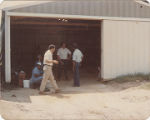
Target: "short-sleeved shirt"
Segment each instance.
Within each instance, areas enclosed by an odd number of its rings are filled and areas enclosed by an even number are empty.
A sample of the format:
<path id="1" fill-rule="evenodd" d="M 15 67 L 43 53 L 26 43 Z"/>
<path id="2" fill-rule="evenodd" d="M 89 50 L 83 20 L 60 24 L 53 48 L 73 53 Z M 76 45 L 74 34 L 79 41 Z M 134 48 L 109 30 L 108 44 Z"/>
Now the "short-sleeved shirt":
<path id="1" fill-rule="evenodd" d="M 68 55 L 72 53 L 71 52 L 68 48 L 59 48 L 57 52 L 57 54 L 60 58 L 61 59 L 65 60 L 68 59 Z"/>
<path id="2" fill-rule="evenodd" d="M 76 62 L 79 62 L 79 64 L 82 60 L 83 55 L 81 51 L 79 49 L 75 49 L 73 53 L 72 60 Z"/>
<path id="3" fill-rule="evenodd" d="M 50 50 L 47 50 L 45 54 L 44 55 L 44 59 L 43 64 L 46 65 L 51 65 L 52 67 L 53 63 L 49 63 L 45 61 L 48 60 L 53 60 L 53 55 Z"/>
<path id="4" fill-rule="evenodd" d="M 43 73 L 43 71 L 42 70 L 37 68 L 36 66 L 32 71 L 32 75 L 31 80 L 33 82 L 39 81 L 37 80 L 41 79 L 42 76 L 36 77 L 35 78 L 35 74 L 38 74 L 39 75 Z"/>

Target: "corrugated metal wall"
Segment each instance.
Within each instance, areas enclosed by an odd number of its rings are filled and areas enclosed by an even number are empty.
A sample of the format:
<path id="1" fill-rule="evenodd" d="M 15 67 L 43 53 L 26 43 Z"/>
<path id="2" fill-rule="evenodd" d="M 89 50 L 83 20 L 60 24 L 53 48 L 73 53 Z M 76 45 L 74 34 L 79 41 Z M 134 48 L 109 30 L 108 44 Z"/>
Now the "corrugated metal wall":
<path id="1" fill-rule="evenodd" d="M 92 16 L 98 16 L 117 17 L 124 17 L 143 18 L 149 18 L 150 16 L 150 9 L 149 7 L 138 3 L 133 0 L 69 0 L 67 1 L 55 1 L 38 5 L 31 6 L 27 7 L 18 8 L 18 9 L 11 10 L 11 12 L 16 12 L 35 13 L 39 13 L 56 14 L 75 15 Z"/>
<path id="2" fill-rule="evenodd" d="M 144 73 L 149 73 L 150 71 L 150 22 L 146 22 L 126 21 L 118 21 L 104 20 L 103 25 L 103 35 L 102 46 L 102 50 L 103 56 L 102 54 L 103 77 L 106 79 L 113 78 L 121 75 L 139 73 L 139 72 Z"/>

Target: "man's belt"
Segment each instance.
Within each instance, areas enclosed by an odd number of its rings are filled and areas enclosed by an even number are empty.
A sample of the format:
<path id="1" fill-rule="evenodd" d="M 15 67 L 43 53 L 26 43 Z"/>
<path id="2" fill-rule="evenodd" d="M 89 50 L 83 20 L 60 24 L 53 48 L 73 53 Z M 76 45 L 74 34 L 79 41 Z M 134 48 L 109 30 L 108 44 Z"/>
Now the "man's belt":
<path id="1" fill-rule="evenodd" d="M 44 66 L 48 66 L 52 67 L 52 65 L 44 64 Z"/>

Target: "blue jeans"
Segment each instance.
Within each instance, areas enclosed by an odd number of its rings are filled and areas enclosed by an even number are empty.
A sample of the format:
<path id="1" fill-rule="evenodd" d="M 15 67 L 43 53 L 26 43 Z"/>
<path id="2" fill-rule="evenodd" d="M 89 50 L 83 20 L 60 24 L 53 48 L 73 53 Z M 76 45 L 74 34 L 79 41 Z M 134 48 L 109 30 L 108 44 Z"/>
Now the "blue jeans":
<path id="1" fill-rule="evenodd" d="M 43 76 L 39 76 L 41 77 L 33 78 L 35 79 L 31 78 L 30 83 L 31 84 L 39 83 L 40 84 L 43 78 Z"/>
<path id="2" fill-rule="evenodd" d="M 79 71 L 80 63 L 76 62 L 75 64 L 74 73 L 74 86 L 80 86 L 80 76 Z"/>
<path id="3" fill-rule="evenodd" d="M 68 73 L 67 75 L 68 69 L 68 65 L 69 61 L 67 60 L 60 60 L 63 62 L 63 66 L 60 62 L 58 69 L 58 79 L 60 80 L 62 73 L 64 73 L 66 81 L 68 78 Z"/>

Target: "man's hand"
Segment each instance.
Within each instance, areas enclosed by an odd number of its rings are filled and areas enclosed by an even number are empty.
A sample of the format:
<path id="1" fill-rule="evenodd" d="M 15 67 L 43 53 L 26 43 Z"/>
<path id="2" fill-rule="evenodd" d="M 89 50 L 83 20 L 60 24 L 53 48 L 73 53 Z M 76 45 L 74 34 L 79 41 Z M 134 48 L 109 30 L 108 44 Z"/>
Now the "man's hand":
<path id="1" fill-rule="evenodd" d="M 41 74 L 34 74 L 34 75 L 36 78 L 42 76 Z"/>
<path id="2" fill-rule="evenodd" d="M 53 63 L 58 64 L 59 62 L 57 60 L 53 60 Z"/>
<path id="3" fill-rule="evenodd" d="M 70 60 L 71 60 L 71 54 L 68 54 L 68 55 L 67 59 Z"/>
<path id="4" fill-rule="evenodd" d="M 43 76 L 43 73 L 40 73 L 40 76 Z"/>
<path id="5" fill-rule="evenodd" d="M 63 65 L 64 65 L 64 61 L 63 63 L 60 59 L 60 63 Z"/>

